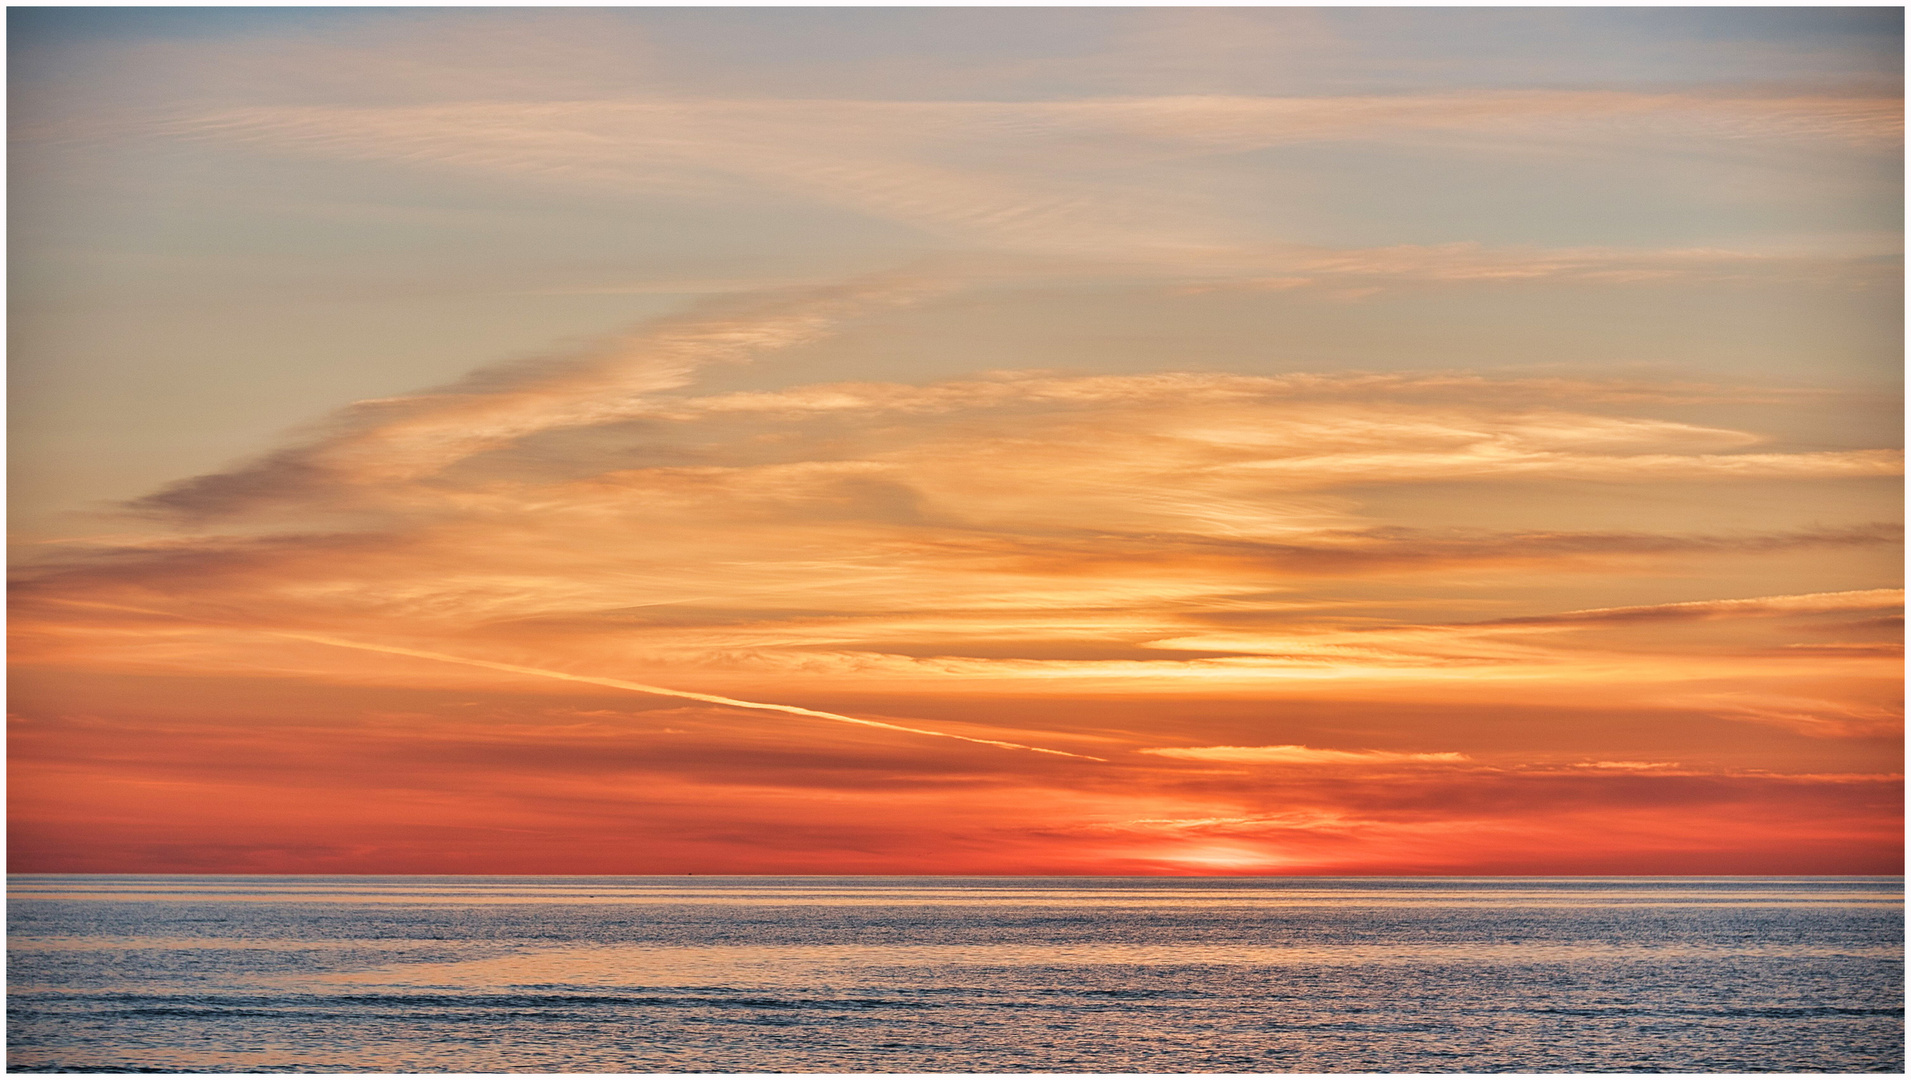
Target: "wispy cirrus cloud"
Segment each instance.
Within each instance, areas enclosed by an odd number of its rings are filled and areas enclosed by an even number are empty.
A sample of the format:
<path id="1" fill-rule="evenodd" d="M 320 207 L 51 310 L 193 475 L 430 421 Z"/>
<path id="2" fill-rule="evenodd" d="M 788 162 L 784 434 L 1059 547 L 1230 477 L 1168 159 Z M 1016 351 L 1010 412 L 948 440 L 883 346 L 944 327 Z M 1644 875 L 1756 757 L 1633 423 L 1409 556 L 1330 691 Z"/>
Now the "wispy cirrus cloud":
<path id="1" fill-rule="evenodd" d="M 1103 529 L 1150 528 L 1221 537 L 1276 536 L 1343 523 L 1313 505 L 1268 498 L 1360 484 L 1542 478 L 1630 481 L 1891 476 L 1902 470 L 1901 453 L 1888 449 L 1758 452 L 1754 433 L 1685 423 L 1514 403 L 1540 394 L 1648 398 L 1644 391 L 1548 380 L 1495 383 L 1474 378 L 1309 375 L 1258 377 L 1180 373 L 1062 378 L 1036 373 L 922 386 L 858 383 L 703 396 L 675 394 L 701 365 L 742 360 L 816 338 L 850 305 L 906 300 L 926 287 L 914 282 L 870 296 L 810 298 L 741 315 L 671 324 L 592 353 L 490 371 L 439 391 L 361 403 L 331 419 L 318 438 L 239 470 L 189 480 L 141 501 L 147 510 L 193 514 L 242 509 L 250 503 L 347 496 L 434 477 L 458 463 L 509 450 L 519 460 L 504 473 L 560 485 L 567 506 L 698 493 L 802 504 L 886 491 L 922 514 L 950 521 L 1070 520 Z M 697 455 L 653 463 L 609 457 L 593 438 L 624 438 L 624 423 L 663 425 L 668 442 L 705 447 Z M 455 483 L 472 499 L 509 500 L 523 482 L 483 480 L 482 469 Z M 782 434 L 738 460 L 728 439 L 751 427 Z M 809 439 L 831 443 L 827 458 L 805 459 Z"/>
<path id="2" fill-rule="evenodd" d="M 1542 616 L 1513 617 L 1482 624 L 1501 626 L 1544 626 L 1595 623 L 1622 623 L 1754 618 L 1781 615 L 1902 611 L 1904 600 L 1902 589 L 1872 589 L 1828 593 L 1687 602 L 1566 612 Z"/>
<path id="3" fill-rule="evenodd" d="M 765 303 L 760 298 L 744 313 L 723 313 L 721 301 L 705 305 L 717 311 L 668 319 L 586 351 L 481 370 L 458 383 L 427 393 L 359 402 L 328 419 L 316 440 L 277 453 L 245 469 L 191 479 L 145 498 L 139 505 L 149 510 L 188 514 L 215 513 L 322 492 L 427 477 L 462 459 L 547 430 L 600 425 L 643 412 L 649 395 L 685 385 L 699 368 L 716 363 L 740 363 L 817 338 L 846 316 L 885 303 L 907 302 L 933 286 L 919 278 L 888 278 L 806 290 Z"/>
<path id="4" fill-rule="evenodd" d="M 1678 705 L 1703 709 L 1714 714 L 1758 724 L 1774 725 L 1817 737 L 1888 736 L 1903 733 L 1902 701 L 1837 699 L 1831 694 L 1815 696 L 1793 693 L 1757 693 L 1740 689 L 1691 694 L 1674 699 Z M 1880 657 L 1887 664 L 1895 662 L 1892 657 Z"/>
<path id="5" fill-rule="evenodd" d="M 1490 247 L 1474 242 L 1337 250 L 1286 248 L 1230 253 L 1216 252 L 1188 261 L 1181 291 L 1189 293 L 1220 291 L 1311 291 L 1342 299 L 1367 296 L 1383 290 L 1417 286 L 1571 284 L 1585 287 L 1647 283 L 1815 283 L 1854 288 L 1889 287 L 1902 280 L 1900 264 L 1886 252 L 1853 252 L 1840 255 L 1749 251 L 1710 248 L 1660 249 Z"/>
<path id="6" fill-rule="evenodd" d="M 1232 746 L 1143 748 L 1137 752 L 1168 758 L 1228 764 L 1277 765 L 1353 765 L 1424 764 L 1454 764 L 1468 761 L 1468 756 L 1457 752 L 1416 753 L 1373 750 L 1337 750 L 1294 745 L 1252 747 Z"/>
<path id="7" fill-rule="evenodd" d="M 952 239 L 1027 250 L 1123 252 L 1143 247 L 1234 246 L 1217 210 L 1191 204 L 1185 187 L 1158 173 L 1182 161 L 1282 146 L 1355 140 L 1465 142 L 1477 152 L 1529 153 L 1539 146 L 1584 148 L 1628 139 L 1718 145 L 1764 141 L 1888 152 L 1901 136 L 1901 108 L 1892 98 L 1749 97 L 1580 91 L 1510 91 L 1501 93 L 1287 98 L 1200 96 L 1040 102 L 789 100 L 635 100 L 484 102 L 377 107 L 295 106 L 233 108 L 175 119 L 161 129 L 171 134 L 293 154 L 438 168 L 542 182 L 701 196 L 724 186 L 769 187 L 900 222 Z M 1673 255 L 1646 266 L 1580 252 L 1534 260 L 1453 259 L 1454 250 L 1397 248 L 1353 258 L 1314 257 L 1320 273 L 1374 273 L 1374 264 L 1475 278 L 1544 275 L 1632 278 L 1707 259 Z"/>
<path id="8" fill-rule="evenodd" d="M 748 392 L 696 393 L 695 380 L 708 365 L 767 357 L 946 284 L 903 277 L 737 302 L 638 330 L 607 347 L 479 372 L 443 389 L 359 404 L 318 426 L 315 436 L 246 466 L 180 483 L 135 504 L 149 519 L 206 531 L 54 547 L 16 585 L 21 649 L 71 657 L 109 640 L 123 664 L 176 663 L 186 640 L 236 642 L 255 630 L 326 635 L 367 645 L 548 669 L 532 640 L 575 658 L 574 674 L 670 686 L 675 672 L 737 685 L 730 698 L 763 700 L 752 680 L 800 671 L 822 680 L 1093 680 L 1203 684 L 1282 677 L 1585 682 L 1621 666 L 1642 680 L 1881 661 L 1849 646 L 1887 644 L 1888 629 L 1772 634 L 1684 662 L 1687 675 L 1559 630 L 1739 616 L 1777 626 L 1813 605 L 1880 604 L 1882 595 L 1652 605 L 1401 625 L 1346 611 L 1347 602 L 1267 603 L 1387 579 L 1446 596 L 1445 573 L 1507 577 L 1542 567 L 1565 580 L 1727 560 L 1888 549 L 1900 535 L 1892 522 L 1788 523 L 1716 532 L 1640 521 L 1625 529 L 1416 524 L 1368 512 L 1358 492 L 1372 485 L 1522 485 L 1537 479 L 1622 485 L 1825 482 L 1895 475 L 1892 449 L 1769 451 L 1756 432 L 1632 412 L 1774 398 L 1761 389 L 1485 377 L 1463 373 L 1236 375 L 1187 372 L 1081 376 L 1007 372 L 930 384 L 833 383 Z M 151 609 L 222 626 L 151 636 L 151 621 L 42 605 L 42 598 Z M 302 653 L 299 664 L 342 664 Z"/>

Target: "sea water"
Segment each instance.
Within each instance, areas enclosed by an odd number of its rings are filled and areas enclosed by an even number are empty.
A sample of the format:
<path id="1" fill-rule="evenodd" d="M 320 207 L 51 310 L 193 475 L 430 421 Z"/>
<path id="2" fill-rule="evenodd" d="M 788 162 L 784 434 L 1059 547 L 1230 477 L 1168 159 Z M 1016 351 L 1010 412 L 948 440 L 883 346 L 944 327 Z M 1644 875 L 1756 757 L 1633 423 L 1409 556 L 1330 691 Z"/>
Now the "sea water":
<path id="1" fill-rule="evenodd" d="M 10 1071 L 593 1072 L 1231 1072 L 1902 1071 L 1903 882 L 1901 878 L 1325 878 L 317 877 L 21 876 L 9 879 Z"/>

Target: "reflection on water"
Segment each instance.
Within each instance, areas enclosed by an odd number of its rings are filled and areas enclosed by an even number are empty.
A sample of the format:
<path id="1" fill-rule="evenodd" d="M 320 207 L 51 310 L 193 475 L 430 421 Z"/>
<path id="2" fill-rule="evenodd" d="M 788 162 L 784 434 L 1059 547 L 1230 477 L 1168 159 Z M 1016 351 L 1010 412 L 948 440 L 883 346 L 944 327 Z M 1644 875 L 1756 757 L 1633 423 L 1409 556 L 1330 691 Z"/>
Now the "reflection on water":
<path id="1" fill-rule="evenodd" d="M 884 904 L 893 902 L 959 904 L 1051 902 L 1164 905 L 1317 903 L 1327 901 L 1393 904 L 1562 903 L 1580 907 L 1590 903 L 1897 903 L 1898 896 L 1876 889 L 1877 878 L 1267 878 L 1177 879 L 1145 878 L 718 877 L 246 876 L 10 875 L 8 898 L 264 901 L 300 900 L 345 903 L 555 903 L 570 902 Z"/>
<path id="2" fill-rule="evenodd" d="M 549 1071 L 1896 1071 L 1902 1067 L 1902 879 L 1205 879 L 28 877 L 10 878 L 9 1039 L 14 1070 Z"/>

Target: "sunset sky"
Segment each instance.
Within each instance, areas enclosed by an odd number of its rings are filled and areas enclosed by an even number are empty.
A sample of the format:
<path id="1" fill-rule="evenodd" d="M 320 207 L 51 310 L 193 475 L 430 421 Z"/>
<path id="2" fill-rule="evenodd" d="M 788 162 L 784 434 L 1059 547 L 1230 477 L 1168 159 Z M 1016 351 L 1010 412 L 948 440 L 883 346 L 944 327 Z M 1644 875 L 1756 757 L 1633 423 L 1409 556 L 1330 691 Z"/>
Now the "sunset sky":
<path id="1" fill-rule="evenodd" d="M 266 9 L 13 8 L 11 869 L 24 872 L 1393 874 L 1901 873 L 1902 11 L 1894 8 Z"/>

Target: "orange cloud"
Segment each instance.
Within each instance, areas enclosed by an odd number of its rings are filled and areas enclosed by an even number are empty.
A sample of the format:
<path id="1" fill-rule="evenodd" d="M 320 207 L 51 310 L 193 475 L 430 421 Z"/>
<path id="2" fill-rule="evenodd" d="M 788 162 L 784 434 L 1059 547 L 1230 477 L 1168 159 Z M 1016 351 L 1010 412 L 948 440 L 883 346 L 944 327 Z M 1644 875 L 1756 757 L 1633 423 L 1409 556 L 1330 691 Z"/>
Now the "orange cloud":
<path id="1" fill-rule="evenodd" d="M 994 374 L 922 385 L 860 381 L 722 393 L 696 385 L 708 365 L 769 358 L 933 286 L 903 279 L 743 301 L 641 330 L 606 348 L 474 375 L 448 388 L 354 406 L 288 450 L 142 499 L 130 531 L 52 544 L 20 567 L 13 593 L 15 865 L 31 868 L 677 872 L 1555 872 L 1675 866 L 1770 872 L 1883 866 L 1895 795 L 1897 590 L 1882 588 L 1900 532 L 1881 502 L 1847 494 L 1899 470 L 1891 448 L 1800 448 L 1710 410 L 1791 399 L 1765 389 L 1423 375 Z M 1627 500 L 1623 528 L 1581 523 L 1574 484 Z M 1768 495 L 1756 522 L 1727 525 L 1706 508 L 1746 490 Z"/>
<path id="2" fill-rule="evenodd" d="M 1467 761 L 1467 756 L 1456 752 L 1410 753 L 1371 750 L 1353 751 L 1313 748 L 1295 745 L 1253 747 L 1229 746 L 1167 748 L 1143 748 L 1138 752 L 1164 757 L 1188 760 L 1244 764 L 1298 764 L 1361 765 L 1403 763 L 1457 763 Z"/>

